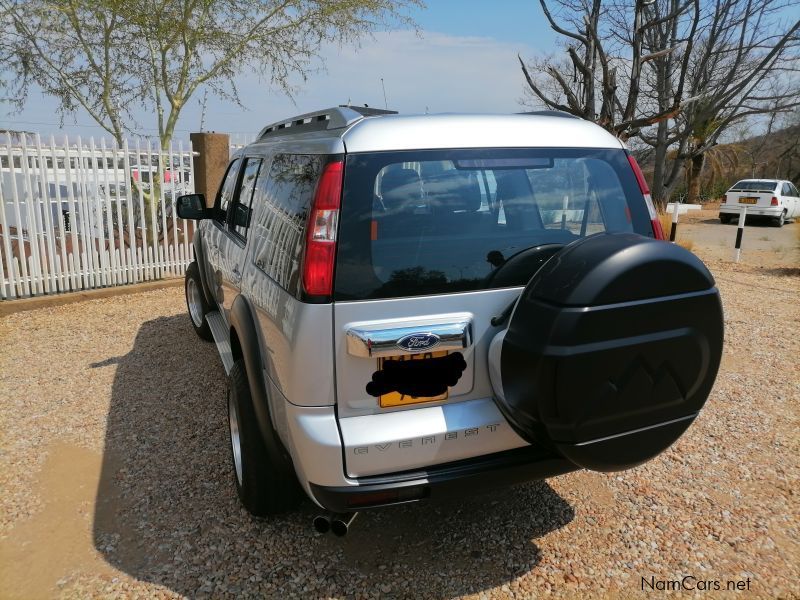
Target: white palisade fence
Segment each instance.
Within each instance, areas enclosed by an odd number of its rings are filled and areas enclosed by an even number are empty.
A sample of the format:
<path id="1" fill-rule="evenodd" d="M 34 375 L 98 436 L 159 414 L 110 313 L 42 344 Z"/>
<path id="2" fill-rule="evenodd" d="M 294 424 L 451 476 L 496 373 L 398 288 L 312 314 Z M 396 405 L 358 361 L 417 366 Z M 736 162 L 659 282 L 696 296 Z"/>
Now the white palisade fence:
<path id="1" fill-rule="evenodd" d="M 123 147 L 101 140 L 75 138 L 56 143 L 53 137 L 43 141 L 38 134 L 4 133 L 0 133 L 0 299 L 9 299 L 119 285 L 182 275 L 192 258 L 192 222 L 176 218 L 175 198 L 194 191 L 192 149 L 181 143 L 163 149 L 148 142 L 125 142 Z"/>

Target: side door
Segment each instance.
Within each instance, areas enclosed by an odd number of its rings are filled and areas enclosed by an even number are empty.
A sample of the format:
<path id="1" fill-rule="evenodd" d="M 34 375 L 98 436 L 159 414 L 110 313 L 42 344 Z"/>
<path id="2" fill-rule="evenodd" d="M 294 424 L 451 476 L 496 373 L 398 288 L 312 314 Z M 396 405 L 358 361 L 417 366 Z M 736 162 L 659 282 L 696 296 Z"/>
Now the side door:
<path id="1" fill-rule="evenodd" d="M 219 268 L 221 273 L 222 298 L 220 302 L 221 308 L 227 322 L 233 302 L 239 293 L 245 261 L 247 236 L 251 220 L 253 195 L 261 167 L 262 157 L 245 157 L 240 170 L 239 182 L 227 210 L 227 226 L 221 239 Z"/>
<path id="2" fill-rule="evenodd" d="M 242 162 L 242 158 L 235 158 L 229 165 L 216 197 L 214 205 L 214 218 L 210 220 L 205 236 L 206 278 L 215 301 L 223 315 L 227 318 L 222 309 L 224 294 L 222 286 L 222 248 L 227 237 L 227 231 L 228 212 L 237 187 Z"/>
<path id="3" fill-rule="evenodd" d="M 790 189 L 792 197 L 792 210 L 790 210 L 789 216 L 792 218 L 797 218 L 800 214 L 800 192 L 797 188 L 793 183 L 789 182 L 788 185 Z"/>

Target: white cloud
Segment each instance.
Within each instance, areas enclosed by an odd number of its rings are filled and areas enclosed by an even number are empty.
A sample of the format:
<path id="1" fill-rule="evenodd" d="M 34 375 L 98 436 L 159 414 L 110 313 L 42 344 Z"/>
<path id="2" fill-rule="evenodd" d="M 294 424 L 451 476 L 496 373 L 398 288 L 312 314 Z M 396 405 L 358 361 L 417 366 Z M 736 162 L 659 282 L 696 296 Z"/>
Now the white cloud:
<path id="1" fill-rule="evenodd" d="M 236 81 L 245 109 L 208 95 L 204 129 L 222 132 L 256 133 L 265 124 L 297 114 L 348 102 L 379 107 L 384 105 L 380 79 L 384 79 L 389 107 L 404 113 L 440 112 L 513 112 L 521 110 L 517 100 L 522 96 L 524 82 L 515 55 L 531 56 L 535 51 L 529 46 L 501 42 L 491 38 L 453 36 L 434 32 L 424 32 L 420 35 L 408 31 L 378 32 L 364 41 L 360 48 L 328 46 L 322 50 L 327 70 L 309 76 L 295 97 L 296 106 L 287 97 L 252 75 L 243 75 Z M 182 137 L 188 137 L 187 131 L 198 131 L 200 123 L 200 91 L 186 106 L 178 126 Z M 53 100 L 38 99 L 32 94 L 29 106 L 18 120 L 41 121 L 45 114 L 53 114 Z M 138 117 L 143 127 L 154 129 L 153 116 L 143 112 Z M 100 131 L 95 128 L 67 127 L 70 132 L 98 135 Z M 20 128 L 51 131 L 58 128 L 23 124 Z M 13 116 L 0 120 L 0 127 L 13 124 Z M 87 115 L 78 115 L 77 123 L 91 124 Z"/>

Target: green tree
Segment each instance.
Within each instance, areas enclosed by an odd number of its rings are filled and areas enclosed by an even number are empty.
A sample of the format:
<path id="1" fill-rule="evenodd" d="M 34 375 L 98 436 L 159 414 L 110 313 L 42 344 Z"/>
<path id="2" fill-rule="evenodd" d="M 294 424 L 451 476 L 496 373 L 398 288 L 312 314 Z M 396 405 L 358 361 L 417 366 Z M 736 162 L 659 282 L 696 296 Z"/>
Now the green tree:
<path id="1" fill-rule="evenodd" d="M 291 94 L 293 77 L 305 78 L 324 64 L 319 53 L 325 43 L 352 44 L 389 22 L 414 26 L 407 9 L 424 5 L 421 0 L 0 0 L 3 72 L 12 73 L 22 95 L 32 83 L 57 100 L 62 117 L 82 109 L 122 145 L 125 134 L 138 128 L 132 114 L 143 105 L 154 114 L 162 150 L 168 148 L 183 109 L 201 87 L 241 105 L 234 80 L 242 72 L 256 73 L 281 92 Z"/>

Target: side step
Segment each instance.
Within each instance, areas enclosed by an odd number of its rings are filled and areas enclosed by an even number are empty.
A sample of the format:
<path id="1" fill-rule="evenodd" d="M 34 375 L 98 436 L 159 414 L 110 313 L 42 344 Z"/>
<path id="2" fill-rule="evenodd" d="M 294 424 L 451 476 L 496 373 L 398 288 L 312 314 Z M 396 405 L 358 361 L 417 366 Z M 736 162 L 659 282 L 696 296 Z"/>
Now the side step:
<path id="1" fill-rule="evenodd" d="M 222 315 L 217 311 L 211 311 L 205 316 L 208 323 L 224 367 L 227 375 L 229 374 L 233 366 L 234 362 L 228 336 L 228 330 Z"/>

